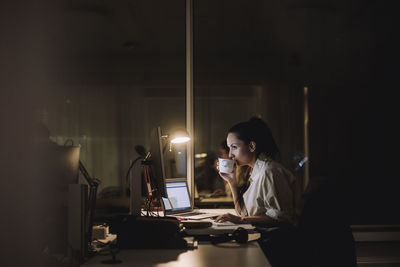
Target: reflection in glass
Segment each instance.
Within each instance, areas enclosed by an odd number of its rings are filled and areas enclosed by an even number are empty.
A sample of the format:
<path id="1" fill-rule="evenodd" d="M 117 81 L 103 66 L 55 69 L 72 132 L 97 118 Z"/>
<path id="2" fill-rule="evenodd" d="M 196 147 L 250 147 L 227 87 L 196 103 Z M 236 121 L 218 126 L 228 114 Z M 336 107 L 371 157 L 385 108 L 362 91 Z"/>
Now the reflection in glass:
<path id="1" fill-rule="evenodd" d="M 51 29 L 52 42 L 48 44 L 52 57 L 54 76 L 53 82 L 37 111 L 38 120 L 48 127 L 52 140 L 61 145 L 70 139 L 76 145 L 81 144 L 81 159 L 92 176 L 101 180 L 98 198 L 125 195 L 127 186 L 126 174 L 131 162 L 139 156 L 134 146 L 141 146 L 145 152 L 149 151 L 151 129 L 158 126 L 167 132 L 171 129 L 185 126 L 185 9 L 184 2 L 142 1 L 138 4 L 134 1 L 108 1 L 94 4 L 71 1 L 58 8 L 52 16 L 58 19 Z M 176 148 L 166 159 L 176 162 L 176 168 L 171 168 L 171 175 L 185 176 L 186 172 L 181 163 L 186 154 L 183 148 Z M 85 183 L 81 176 L 80 182 Z"/>

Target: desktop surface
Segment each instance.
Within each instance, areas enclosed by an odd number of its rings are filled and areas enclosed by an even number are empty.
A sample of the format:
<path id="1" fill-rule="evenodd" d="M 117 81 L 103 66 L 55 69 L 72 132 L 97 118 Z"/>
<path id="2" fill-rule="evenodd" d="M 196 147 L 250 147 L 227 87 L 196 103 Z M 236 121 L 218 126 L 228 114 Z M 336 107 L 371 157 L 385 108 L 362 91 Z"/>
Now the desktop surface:
<path id="1" fill-rule="evenodd" d="M 169 248 L 145 249 L 140 248 L 130 249 L 121 249 L 115 254 L 116 260 L 121 261 L 117 266 L 136 266 L 179 267 L 188 266 L 209 267 L 229 265 L 230 267 L 241 266 L 271 266 L 269 262 L 257 241 L 253 241 L 243 244 L 232 241 L 216 244 L 212 244 L 208 241 L 198 241 L 198 245 L 193 248 L 179 248 L 173 249 Z M 104 266 L 103 261 L 112 260 L 111 254 L 104 251 L 88 259 L 80 266 Z M 204 232 L 194 233 L 194 235 L 227 233 L 235 230 L 239 225 L 228 227 L 224 226 L 220 228 L 221 233 L 214 229 L 208 229 L 214 233 L 208 232 Z M 199 211 L 212 212 L 216 214 L 221 214 L 229 212 L 233 213 L 234 209 L 210 209 L 202 210 Z M 203 231 L 206 229 L 198 229 Z M 158 215 L 162 216 L 162 213 Z"/>
<path id="2" fill-rule="evenodd" d="M 253 241 L 245 244 L 240 244 L 232 241 L 215 245 L 208 242 L 200 242 L 197 248 L 189 250 L 179 249 L 129 249 L 119 251 L 116 255 L 116 259 L 122 262 L 117 266 L 135 266 L 139 267 L 143 266 L 172 267 L 185 267 L 189 266 L 204 267 L 218 267 L 223 266 L 236 267 L 249 266 L 256 267 L 260 266 L 265 267 L 271 266 L 264 254 L 258 243 Z M 104 266 L 102 261 L 111 259 L 111 255 L 97 255 L 86 262 L 81 266 L 85 267 Z"/>

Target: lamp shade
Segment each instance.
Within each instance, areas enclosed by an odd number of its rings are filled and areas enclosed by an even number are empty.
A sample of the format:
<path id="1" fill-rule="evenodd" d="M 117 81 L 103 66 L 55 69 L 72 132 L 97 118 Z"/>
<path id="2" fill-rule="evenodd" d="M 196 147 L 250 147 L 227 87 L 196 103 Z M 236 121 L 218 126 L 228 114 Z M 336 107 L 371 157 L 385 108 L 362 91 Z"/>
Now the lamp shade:
<path id="1" fill-rule="evenodd" d="M 188 132 L 187 133 L 186 129 L 180 128 L 175 130 L 174 130 L 170 136 L 170 142 L 175 144 L 180 143 L 188 142 L 190 139 Z"/>

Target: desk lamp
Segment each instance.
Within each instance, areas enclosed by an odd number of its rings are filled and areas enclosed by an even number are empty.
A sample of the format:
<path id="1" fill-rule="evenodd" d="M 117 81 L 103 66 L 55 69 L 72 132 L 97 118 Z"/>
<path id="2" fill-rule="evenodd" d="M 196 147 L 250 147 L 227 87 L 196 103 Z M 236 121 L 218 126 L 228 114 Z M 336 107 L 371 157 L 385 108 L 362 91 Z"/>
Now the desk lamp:
<path id="1" fill-rule="evenodd" d="M 90 244 L 92 240 L 92 228 L 93 226 L 94 216 L 96 201 L 97 190 L 100 183 L 101 183 L 99 179 L 93 178 L 89 175 L 86 169 L 81 161 L 79 161 L 79 169 L 82 174 L 89 185 L 89 192 L 88 203 L 87 214 L 86 227 L 85 231 L 87 235 L 87 240 L 88 244 Z"/>
<path id="2" fill-rule="evenodd" d="M 176 144 L 183 143 L 190 141 L 190 138 L 188 133 L 186 129 L 182 128 L 178 128 L 172 131 L 173 132 L 170 136 L 168 135 L 163 135 L 162 138 L 167 139 L 169 142 L 170 147 L 169 148 L 170 153 L 172 150 L 172 144 Z"/>

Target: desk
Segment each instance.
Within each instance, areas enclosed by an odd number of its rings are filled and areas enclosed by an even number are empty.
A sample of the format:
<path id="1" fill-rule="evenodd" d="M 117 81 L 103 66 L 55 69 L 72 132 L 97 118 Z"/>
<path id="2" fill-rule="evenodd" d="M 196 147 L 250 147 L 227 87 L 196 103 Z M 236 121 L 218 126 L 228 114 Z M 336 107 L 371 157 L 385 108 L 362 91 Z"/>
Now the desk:
<path id="1" fill-rule="evenodd" d="M 192 250 L 172 249 L 142 249 L 122 250 L 116 255 L 117 260 L 121 260 L 122 263 L 116 265 L 121 267 L 126 266 L 149 267 L 153 266 L 162 267 L 218 267 L 222 266 L 237 267 L 249 266 L 254 267 L 266 267 L 271 266 L 257 242 L 254 241 L 246 244 L 239 244 L 235 242 L 230 242 L 213 245 L 207 242 L 199 242 L 198 248 Z M 112 259 L 110 255 L 101 256 L 99 254 L 80 266 L 84 267 L 109 266 L 101 263 L 104 260 Z"/>
<path id="2" fill-rule="evenodd" d="M 247 266 L 256 267 L 261 266 L 266 267 L 271 266 L 256 240 L 245 244 L 241 244 L 234 242 L 227 242 L 214 245 L 207 241 L 199 241 L 197 248 L 191 249 L 123 249 L 116 254 L 116 259 L 123 262 L 117 266 L 140 266 L 175 267 L 218 267 L 222 266 L 237 267 Z M 107 266 L 106 264 L 102 264 L 102 260 L 111 260 L 111 255 L 97 255 L 90 259 L 82 265 L 84 267 Z M 234 213 L 234 209 L 212 209 L 210 210 L 201 210 L 210 213 L 221 214 L 229 212 Z"/>

